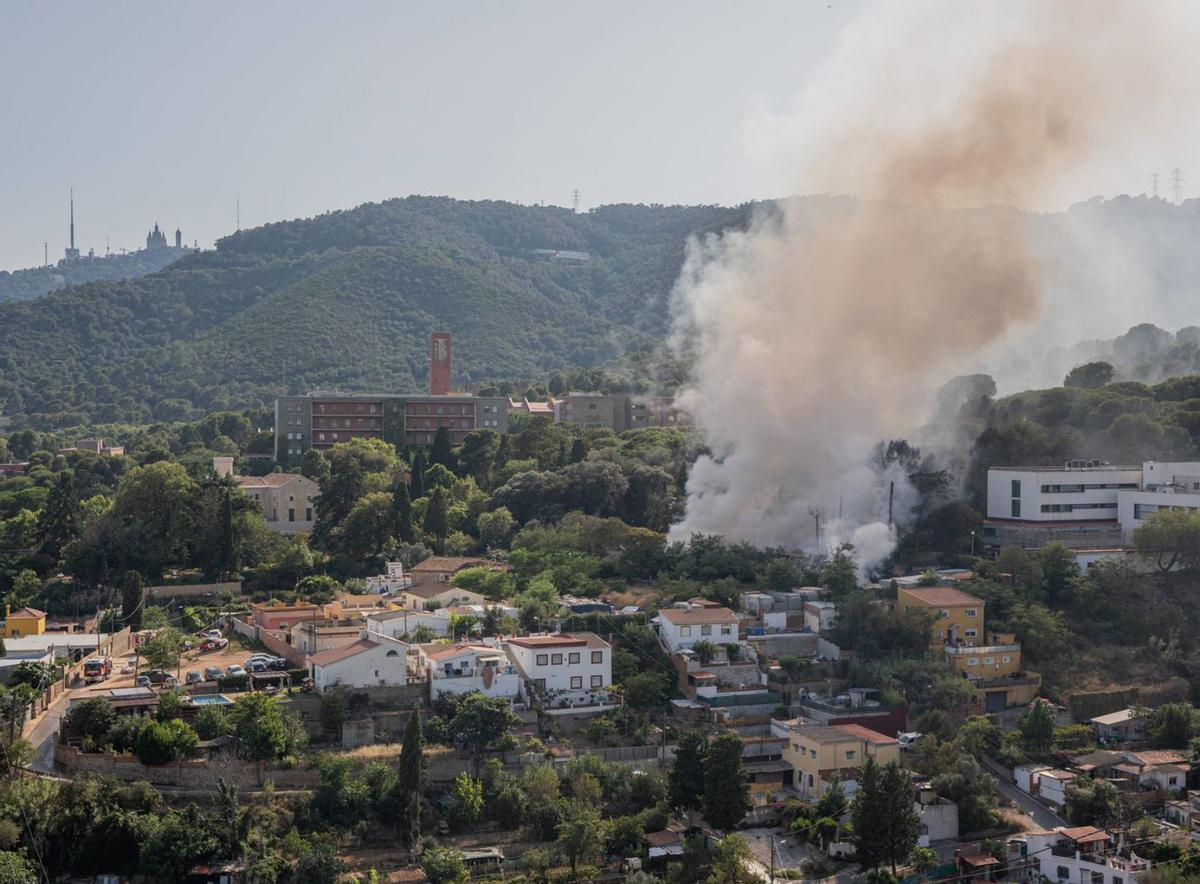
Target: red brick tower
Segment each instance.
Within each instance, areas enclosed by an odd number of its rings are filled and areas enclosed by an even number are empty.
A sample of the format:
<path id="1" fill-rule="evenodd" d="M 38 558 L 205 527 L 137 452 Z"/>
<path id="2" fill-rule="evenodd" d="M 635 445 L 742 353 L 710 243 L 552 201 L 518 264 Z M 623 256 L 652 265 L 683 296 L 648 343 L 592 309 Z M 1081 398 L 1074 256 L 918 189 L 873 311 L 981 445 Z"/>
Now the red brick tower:
<path id="1" fill-rule="evenodd" d="M 430 338 L 430 366 L 429 389 L 430 395 L 445 395 L 451 392 L 451 374 L 452 344 L 451 334 L 446 332 L 433 332 Z"/>

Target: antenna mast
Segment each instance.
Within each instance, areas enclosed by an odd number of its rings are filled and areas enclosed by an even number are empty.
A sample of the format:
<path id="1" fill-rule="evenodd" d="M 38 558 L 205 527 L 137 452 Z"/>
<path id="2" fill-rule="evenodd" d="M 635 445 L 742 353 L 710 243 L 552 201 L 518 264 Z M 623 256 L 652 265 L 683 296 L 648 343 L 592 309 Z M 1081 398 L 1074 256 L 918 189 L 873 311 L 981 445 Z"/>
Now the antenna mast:
<path id="1" fill-rule="evenodd" d="M 580 204 L 580 191 L 576 188 L 572 193 L 572 207 L 573 213 L 578 213 Z"/>
<path id="2" fill-rule="evenodd" d="M 73 252 L 75 248 L 74 221 L 73 208 L 73 187 L 70 190 L 70 207 L 69 211 L 70 223 L 70 247 Z"/>
<path id="3" fill-rule="evenodd" d="M 48 253 L 48 241 L 44 241 L 44 266 L 49 266 Z"/>
<path id="4" fill-rule="evenodd" d="M 235 223 L 236 225 L 235 230 L 240 232 L 240 196 L 236 200 L 236 219 Z"/>
<path id="5" fill-rule="evenodd" d="M 1159 179 L 1160 177 L 1158 173 L 1152 173 L 1150 177 L 1151 181 L 1151 196 L 1154 198 L 1158 198 L 1159 194 L 1158 190 L 1159 186 Z"/>
<path id="6" fill-rule="evenodd" d="M 1181 168 L 1177 166 L 1172 170 L 1171 179 L 1173 201 L 1177 204 L 1182 203 L 1183 189 L 1183 177 Z"/>

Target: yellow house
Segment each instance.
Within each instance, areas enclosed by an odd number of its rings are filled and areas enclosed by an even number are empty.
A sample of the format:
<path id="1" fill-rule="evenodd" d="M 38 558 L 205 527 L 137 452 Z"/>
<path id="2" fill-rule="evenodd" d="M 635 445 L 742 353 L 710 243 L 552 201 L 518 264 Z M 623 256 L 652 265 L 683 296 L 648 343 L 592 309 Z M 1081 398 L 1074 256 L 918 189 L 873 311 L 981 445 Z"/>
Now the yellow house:
<path id="1" fill-rule="evenodd" d="M 6 614 L 4 624 L 0 629 L 0 633 L 6 638 L 19 638 L 23 636 L 42 635 L 46 630 L 46 612 L 28 607 L 23 607 L 14 611 L 6 605 Z"/>
<path id="2" fill-rule="evenodd" d="M 977 712 L 997 712 L 1010 707 L 1026 705 L 1037 696 L 1041 683 L 1039 673 L 1022 670 L 1021 647 L 1013 633 L 988 633 L 986 643 L 972 646 L 946 646 L 944 651 L 947 662 L 956 674 L 970 680 L 976 691 Z"/>
<path id="3" fill-rule="evenodd" d="M 918 610 L 932 613 L 935 619 L 931 627 L 930 650 L 936 653 L 947 647 L 982 645 L 984 632 L 984 601 L 961 590 L 951 587 L 913 587 L 898 589 L 897 606 L 899 611 Z"/>
<path id="4" fill-rule="evenodd" d="M 857 772 L 868 757 L 874 757 L 880 766 L 899 759 L 899 745 L 896 739 L 856 724 L 842 724 L 829 726 L 803 725 L 790 728 L 782 756 L 794 772 L 794 787 L 804 796 L 819 797 L 836 782 L 843 783 L 848 794 L 852 794 L 856 787 Z"/>

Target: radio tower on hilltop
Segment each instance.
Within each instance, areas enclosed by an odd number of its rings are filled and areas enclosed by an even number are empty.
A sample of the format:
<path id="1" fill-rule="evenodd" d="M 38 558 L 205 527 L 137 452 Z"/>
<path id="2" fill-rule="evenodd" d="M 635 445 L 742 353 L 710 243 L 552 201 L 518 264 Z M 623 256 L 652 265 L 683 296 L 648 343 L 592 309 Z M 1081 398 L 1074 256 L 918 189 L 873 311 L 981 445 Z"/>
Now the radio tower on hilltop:
<path id="1" fill-rule="evenodd" d="M 580 205 L 580 191 L 576 188 L 572 193 L 572 207 L 573 213 L 578 213 Z"/>
<path id="2" fill-rule="evenodd" d="M 1158 190 L 1160 177 L 1158 173 L 1152 173 L 1150 177 L 1151 181 L 1151 196 L 1156 199 L 1159 195 Z"/>
<path id="3" fill-rule="evenodd" d="M 1183 191 L 1183 177 L 1181 168 L 1177 166 L 1172 170 L 1171 177 L 1171 182 L 1173 201 L 1177 204 L 1182 203 Z"/>

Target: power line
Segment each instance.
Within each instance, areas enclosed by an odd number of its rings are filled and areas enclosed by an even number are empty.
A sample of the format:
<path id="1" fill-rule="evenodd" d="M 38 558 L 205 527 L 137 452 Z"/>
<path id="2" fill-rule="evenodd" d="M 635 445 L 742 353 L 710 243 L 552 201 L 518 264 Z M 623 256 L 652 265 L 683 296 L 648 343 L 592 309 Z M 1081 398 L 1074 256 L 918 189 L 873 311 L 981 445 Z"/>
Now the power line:
<path id="1" fill-rule="evenodd" d="M 578 213 L 580 205 L 581 195 L 579 189 L 572 190 L 572 207 L 573 213 Z"/>
<path id="2" fill-rule="evenodd" d="M 1177 166 L 1172 170 L 1171 177 L 1171 181 L 1173 201 L 1177 204 L 1182 202 L 1184 180 L 1181 168 Z"/>

